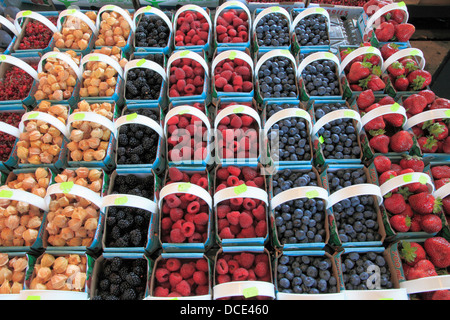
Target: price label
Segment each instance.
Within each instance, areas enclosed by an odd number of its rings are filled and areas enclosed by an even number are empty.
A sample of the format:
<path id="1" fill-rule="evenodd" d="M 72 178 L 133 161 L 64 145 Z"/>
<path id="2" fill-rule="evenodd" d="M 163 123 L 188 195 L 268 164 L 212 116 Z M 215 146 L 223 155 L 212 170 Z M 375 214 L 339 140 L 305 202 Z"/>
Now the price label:
<path id="1" fill-rule="evenodd" d="M 123 205 L 127 203 L 128 201 L 128 197 L 126 196 L 121 196 L 123 197 L 119 197 L 115 199 L 114 200 L 114 204 L 117 205 Z"/>
<path id="2" fill-rule="evenodd" d="M 13 191 L 9 190 L 0 190 L 0 198 L 11 198 L 13 194 Z"/>
<path id="3" fill-rule="evenodd" d="M 258 289 L 255 287 L 249 287 L 251 288 L 247 288 L 243 289 L 243 294 L 245 298 L 249 298 L 253 297 L 258 296 Z"/>
<path id="4" fill-rule="evenodd" d="M 186 191 L 190 189 L 191 185 L 190 183 L 182 183 L 178 185 L 178 191 L 183 192 L 181 191 Z"/>
<path id="5" fill-rule="evenodd" d="M 85 118 L 85 114 L 83 113 L 75 113 L 74 116 L 74 120 L 79 121 L 84 119 Z"/>
<path id="6" fill-rule="evenodd" d="M 126 119 L 127 121 L 131 121 L 137 118 L 138 114 L 137 113 L 134 113 L 126 115 Z"/>
<path id="7" fill-rule="evenodd" d="M 60 189 L 63 193 L 67 193 L 71 191 L 72 187 L 74 186 L 74 182 L 72 181 L 67 181 L 69 182 L 64 182 L 60 184 Z"/>
<path id="8" fill-rule="evenodd" d="M 236 195 L 239 195 L 247 191 L 247 186 L 244 182 L 244 184 L 242 184 L 238 186 L 234 187 L 234 191 Z"/>

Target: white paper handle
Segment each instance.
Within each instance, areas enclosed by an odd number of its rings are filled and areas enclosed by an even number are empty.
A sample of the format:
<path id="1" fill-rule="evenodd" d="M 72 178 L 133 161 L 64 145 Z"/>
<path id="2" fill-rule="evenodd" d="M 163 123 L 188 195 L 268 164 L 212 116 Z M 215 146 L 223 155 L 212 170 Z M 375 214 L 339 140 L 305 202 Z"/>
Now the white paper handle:
<path id="1" fill-rule="evenodd" d="M 319 7 L 310 7 L 305 9 L 300 12 L 299 13 L 293 21 L 290 28 L 291 32 L 295 32 L 295 29 L 298 23 L 304 18 L 311 15 L 319 14 L 325 16 L 327 20 L 327 29 L 330 30 L 330 19 L 328 11 L 323 8 Z"/>
<path id="2" fill-rule="evenodd" d="M 20 33 L 22 30 L 21 25 L 20 27 L 19 19 L 24 18 L 30 18 L 40 22 L 50 29 L 53 33 L 57 32 L 58 31 L 57 26 L 44 16 L 36 12 L 35 12 L 28 10 L 24 10 L 26 11 L 21 11 L 17 13 L 14 23 L 16 30 Z"/>
<path id="3" fill-rule="evenodd" d="M 47 189 L 45 200 L 48 206 L 51 200 L 51 195 L 58 194 L 68 194 L 81 197 L 95 204 L 100 209 L 102 205 L 102 197 L 95 192 L 87 188 L 80 185 L 75 184 L 72 180 L 68 182 L 58 183 L 50 185 Z"/>
<path id="4" fill-rule="evenodd" d="M 8 29 L 17 37 L 19 36 L 19 32 L 18 31 L 15 27 L 13 23 L 11 23 L 8 19 L 3 16 L 0 16 L 0 24 Z"/>
<path id="5" fill-rule="evenodd" d="M 161 207 L 164 198 L 169 195 L 179 193 L 191 194 L 199 197 L 206 202 L 211 209 L 213 204 L 211 195 L 203 188 L 195 184 L 191 183 L 179 182 L 174 182 L 176 183 L 171 183 L 163 187 L 160 192 L 159 207 Z"/>
<path id="6" fill-rule="evenodd" d="M 173 29 L 176 30 L 177 23 L 178 17 L 182 12 L 189 11 L 194 11 L 199 13 L 203 15 L 207 21 L 211 31 L 213 27 L 209 14 L 201 7 L 197 5 L 192 4 L 188 4 L 179 8 L 176 13 L 173 20 L 174 25 Z"/>
<path id="7" fill-rule="evenodd" d="M 253 27 L 252 30 L 254 34 L 256 31 L 257 25 L 260 20 L 266 15 L 272 13 L 279 13 L 283 15 L 287 18 L 289 27 L 291 24 L 291 19 L 290 15 L 288 11 L 282 7 L 278 6 L 273 6 L 265 9 L 260 12 L 256 17 L 253 23 Z"/>
<path id="8" fill-rule="evenodd" d="M 340 64 L 339 58 L 335 55 L 330 52 L 316 52 L 309 55 L 305 58 L 302 61 L 299 66 L 297 70 L 297 77 L 300 78 L 304 69 L 306 66 L 315 61 L 322 60 L 329 60 L 333 61 L 338 69 L 338 75 L 341 73 Z"/>
<path id="9" fill-rule="evenodd" d="M 400 50 L 391 55 L 388 59 L 385 60 L 381 69 L 383 73 L 385 73 L 388 67 L 400 59 L 405 57 L 412 56 L 419 57 L 420 59 L 419 64 L 419 68 L 422 69 L 424 68 L 426 62 L 423 53 L 420 49 L 414 48 L 407 48 Z"/>
<path id="10" fill-rule="evenodd" d="M 268 195 L 266 191 L 260 188 L 248 186 L 244 184 L 232 187 L 228 187 L 223 189 L 219 191 L 214 194 L 214 206 L 217 206 L 220 202 L 231 199 L 236 198 L 248 198 L 257 199 L 264 202 L 268 206 Z"/>
<path id="11" fill-rule="evenodd" d="M 435 198 L 439 198 L 443 199 L 449 195 L 450 193 L 450 183 L 446 183 L 438 189 L 434 191 L 433 195 Z"/>
<path id="12" fill-rule="evenodd" d="M 239 1 L 226 1 L 216 9 L 215 15 L 214 18 L 214 27 L 218 26 L 217 25 L 217 18 L 219 17 L 221 12 L 227 9 L 232 9 L 230 8 L 237 7 L 245 11 L 248 17 L 249 28 L 247 29 L 252 29 L 251 13 L 247 6 L 243 3 Z"/>
<path id="13" fill-rule="evenodd" d="M 18 138 L 20 137 L 20 130 L 17 128 L 4 122 L 0 122 L 0 131 Z"/>
<path id="14" fill-rule="evenodd" d="M 63 21 L 65 17 L 70 16 L 80 19 L 82 22 L 86 23 L 91 30 L 92 30 L 93 34 L 98 35 L 98 30 L 94 22 L 86 15 L 80 11 L 76 9 L 66 9 L 61 12 L 58 17 L 57 24 L 57 28 L 58 30 L 62 30 L 62 25 L 61 21 Z"/>
<path id="15" fill-rule="evenodd" d="M 326 124 L 332 121 L 344 118 L 348 118 L 353 119 L 357 121 L 357 129 L 359 133 L 362 129 L 361 118 L 359 114 L 359 113 L 354 110 L 350 109 L 340 109 L 331 112 L 323 116 L 323 117 L 316 121 L 315 125 L 313 127 L 313 135 L 317 134 L 320 129 Z"/>
<path id="16" fill-rule="evenodd" d="M 123 78 L 123 70 L 119 63 L 110 57 L 104 54 L 96 53 L 90 53 L 82 58 L 80 65 L 80 69 L 82 69 L 84 65 L 88 62 L 93 62 L 100 61 L 105 63 L 114 68 L 118 73 L 121 78 Z"/>
<path id="17" fill-rule="evenodd" d="M 371 16 L 367 22 L 366 28 L 365 29 L 364 34 L 366 34 L 371 30 L 374 28 L 371 26 L 377 27 L 381 24 L 380 20 L 381 16 L 392 10 L 401 10 L 405 12 L 404 18 L 402 22 L 402 23 L 406 23 L 407 22 L 409 18 L 409 14 L 406 6 L 404 2 L 402 1 L 403 2 L 396 3 L 392 3 L 384 6 L 380 8 Z"/>
<path id="18" fill-rule="evenodd" d="M 0 55 L 0 63 L 7 63 L 18 67 L 26 72 L 37 81 L 39 81 L 38 74 L 36 70 L 28 64 L 22 60 L 18 58 L 8 55 L 2 55 L 4 54 Z"/>
<path id="19" fill-rule="evenodd" d="M 256 77 L 262 65 L 268 60 L 274 57 L 281 56 L 281 57 L 285 57 L 291 60 L 294 70 L 298 69 L 297 68 L 297 64 L 296 61 L 294 57 L 289 50 L 285 49 L 275 49 L 267 52 L 257 61 L 254 71 Z"/>
<path id="20" fill-rule="evenodd" d="M 397 103 L 393 103 L 395 104 L 385 105 L 381 106 L 370 111 L 365 114 L 361 119 L 361 123 L 363 127 L 368 123 L 373 120 L 381 116 L 391 114 L 398 114 L 402 115 L 404 119 L 403 123 L 404 125 L 407 119 L 406 110 L 401 106 Z"/>
<path id="21" fill-rule="evenodd" d="M 410 294 L 425 292 L 432 291 L 442 290 L 446 290 L 450 289 L 450 275 L 443 275 L 441 276 L 436 276 L 428 277 L 412 280 L 405 281 L 400 283 L 400 287 L 406 289 L 407 293 Z"/>
<path id="22" fill-rule="evenodd" d="M 267 135 L 272 126 L 278 122 L 284 119 L 292 117 L 297 117 L 302 118 L 306 120 L 308 124 L 310 136 L 312 133 L 312 120 L 310 114 L 306 111 L 302 109 L 298 108 L 287 108 L 289 109 L 284 109 L 279 111 L 274 114 L 268 119 L 264 125 L 264 134 Z"/>
<path id="23" fill-rule="evenodd" d="M 149 211 L 153 213 L 158 213 L 158 207 L 155 202 L 143 197 L 127 194 L 112 194 L 102 197 L 102 209 L 106 207 L 115 206 L 121 206 L 132 207 Z"/>
<path id="24" fill-rule="evenodd" d="M 217 129 L 221 120 L 226 117 L 232 114 L 245 114 L 250 116 L 255 119 L 258 125 L 258 128 L 261 128 L 261 122 L 259 114 L 252 108 L 248 106 L 242 105 L 231 105 L 227 107 L 226 107 L 220 111 L 219 112 L 215 119 L 214 127 L 217 131 Z"/>
<path id="25" fill-rule="evenodd" d="M 0 199 L 4 199 L 9 200 L 24 202 L 37 207 L 44 211 L 48 211 L 48 206 L 42 197 L 38 196 L 34 194 L 23 190 L 6 188 L 2 188 L 1 190 L 0 188 Z"/>
<path id="26" fill-rule="evenodd" d="M 171 66 L 174 60 L 186 58 L 187 59 L 191 59 L 201 64 L 207 76 L 209 77 L 209 69 L 208 65 L 204 59 L 198 53 L 188 50 L 184 50 L 180 51 L 177 51 L 172 54 L 168 60 L 167 63 L 166 71 L 167 75 L 167 80 L 170 76 L 170 72 Z"/>
<path id="27" fill-rule="evenodd" d="M 149 5 L 141 8 L 136 11 L 133 17 L 133 30 L 136 30 L 138 25 L 136 23 L 137 20 L 140 15 L 145 14 L 153 14 L 159 16 L 166 23 L 169 28 L 171 33 L 173 31 L 173 27 L 171 22 L 165 13 L 159 9 L 156 8 Z"/>
<path id="28" fill-rule="evenodd" d="M 213 286 L 213 295 L 214 299 L 218 299 L 226 297 L 239 296 L 243 296 L 247 298 L 258 296 L 265 296 L 275 298 L 275 289 L 274 285 L 270 282 L 262 281 L 231 281 Z"/>
<path id="29" fill-rule="evenodd" d="M 383 197 L 381 193 L 380 187 L 373 184 L 358 184 L 343 188 L 335 192 L 330 195 L 328 200 L 327 209 L 331 208 L 332 206 L 341 201 L 353 197 L 367 195 L 372 195 L 376 196 L 378 201 L 378 205 L 381 205 L 383 202 Z"/>
<path id="30" fill-rule="evenodd" d="M 243 60 L 250 66 L 252 74 L 254 73 L 254 68 L 253 61 L 250 57 L 249 55 L 242 51 L 234 50 L 227 50 L 218 54 L 214 59 L 212 63 L 211 70 L 211 71 L 214 77 L 215 73 L 215 69 L 218 63 L 224 60 L 228 59 L 233 60 L 236 58 Z"/>
<path id="31" fill-rule="evenodd" d="M 74 112 L 68 117 L 67 124 L 67 129 L 70 133 L 71 129 L 71 125 L 73 122 L 80 121 L 87 121 L 96 123 L 101 125 L 107 128 L 111 133 L 115 137 L 117 137 L 117 129 L 113 122 L 104 116 L 101 115 L 94 112 Z"/>
<path id="32" fill-rule="evenodd" d="M 53 58 L 61 60 L 67 63 L 70 67 L 75 73 L 76 74 L 79 81 L 82 81 L 82 74 L 80 70 L 80 68 L 73 60 L 69 54 L 63 52 L 51 51 L 53 52 L 48 52 L 43 55 L 40 60 L 38 64 L 38 73 L 44 72 L 43 71 L 43 67 L 45 60 L 49 58 Z"/>
<path id="33" fill-rule="evenodd" d="M 131 114 L 125 115 L 118 118 L 114 123 L 117 133 L 120 126 L 133 123 L 135 124 L 139 124 L 144 125 L 152 129 L 156 132 L 157 132 L 160 137 L 164 138 L 165 136 L 163 130 L 160 125 L 160 124 L 150 118 L 145 116 L 139 115 L 137 113 L 133 113 Z"/>
<path id="34" fill-rule="evenodd" d="M 69 138 L 70 134 L 66 127 L 64 123 L 62 122 L 57 118 L 47 113 L 43 112 L 36 111 L 32 111 L 24 114 L 19 125 L 19 130 L 20 132 L 24 132 L 25 126 L 25 122 L 31 120 L 40 120 L 45 122 L 48 123 L 56 128 L 67 138 Z"/>
<path id="35" fill-rule="evenodd" d="M 380 191 L 383 196 L 395 189 L 411 183 L 416 183 L 427 184 L 430 192 L 434 193 L 435 188 L 433 184 L 429 175 L 425 173 L 417 172 L 412 173 L 408 173 L 397 176 L 390 179 L 383 183 L 380 187 Z"/>
<path id="36" fill-rule="evenodd" d="M 133 22 L 128 12 L 118 6 L 114 5 L 106 5 L 102 7 L 101 7 L 97 15 L 96 26 L 100 31 L 101 16 L 103 12 L 108 11 L 113 11 L 119 14 L 126 20 L 130 27 L 133 32 L 135 31 Z"/>
<path id="37" fill-rule="evenodd" d="M 173 108 L 168 112 L 165 118 L 164 129 L 165 127 L 165 132 L 167 132 L 168 128 L 167 124 L 170 119 L 175 116 L 186 114 L 189 114 L 198 117 L 205 125 L 207 129 L 208 135 L 211 135 L 211 129 L 210 122 L 208 118 L 203 112 L 196 108 L 192 106 L 186 105 L 182 105 Z"/>
<path id="38" fill-rule="evenodd" d="M 381 53 L 377 48 L 370 46 L 363 46 L 349 53 L 342 61 L 340 65 L 340 67 L 341 73 L 345 71 L 346 66 L 355 58 L 361 55 L 368 54 L 373 54 L 377 55 L 380 59 L 381 63 L 381 67 L 383 68 L 383 63 L 384 59 L 382 57 Z"/>
<path id="39" fill-rule="evenodd" d="M 404 126 L 405 130 L 409 129 L 417 125 L 417 124 L 425 122 L 431 120 L 439 119 L 450 118 L 450 109 L 432 109 L 434 110 L 430 110 L 424 111 L 420 113 L 409 118 L 406 122 Z"/>
<path id="40" fill-rule="evenodd" d="M 323 200 L 328 204 L 328 192 L 325 188 L 310 186 L 312 187 L 296 187 L 282 192 L 273 197 L 271 201 L 270 200 L 272 211 L 278 206 L 283 203 L 293 200 L 297 199 L 306 198 L 312 199 L 313 198 L 318 198 Z"/>

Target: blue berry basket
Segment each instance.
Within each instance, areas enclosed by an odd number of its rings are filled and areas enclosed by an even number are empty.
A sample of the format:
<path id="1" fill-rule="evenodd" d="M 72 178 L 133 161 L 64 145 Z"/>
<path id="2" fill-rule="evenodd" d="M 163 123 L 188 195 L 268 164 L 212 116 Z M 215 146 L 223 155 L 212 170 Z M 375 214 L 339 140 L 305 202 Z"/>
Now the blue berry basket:
<path id="1" fill-rule="evenodd" d="M 345 296 L 347 300 L 408 300 L 408 298 L 405 290 L 400 287 L 398 275 L 396 269 L 398 262 L 389 252 L 390 251 L 382 246 L 381 247 L 347 248 L 344 251 L 338 252 L 334 255 L 335 261 L 339 271 L 339 282 L 341 286 L 340 290 Z M 383 255 L 383 259 L 373 262 L 369 265 L 364 265 L 368 278 L 364 280 L 359 279 L 361 283 L 366 280 L 366 289 L 350 290 L 346 288 L 344 279 L 345 275 L 344 271 L 346 267 L 344 260 L 347 256 L 353 253 L 361 254 L 370 253 L 370 252 Z M 385 268 L 385 274 L 390 274 L 390 279 L 382 279 L 381 268 Z M 392 288 L 387 288 L 389 282 L 391 282 Z M 383 280 L 386 284 L 382 284 Z M 358 262 L 357 260 L 354 264 Z"/>
<path id="2" fill-rule="evenodd" d="M 166 23 L 170 30 L 167 45 L 164 47 L 140 47 L 136 45 L 136 33 L 133 37 L 133 42 L 134 52 L 161 53 L 168 56 L 171 53 L 174 40 L 173 41 L 174 35 L 173 28 L 172 13 L 169 11 L 163 11 L 149 5 L 150 6 L 142 7 L 136 11 L 133 17 L 134 29 L 135 31 L 139 26 L 140 21 L 142 15 L 154 15 L 159 17 Z"/>
<path id="3" fill-rule="evenodd" d="M 376 171 L 372 164 L 369 168 L 362 165 L 329 165 L 322 171 L 320 178 L 324 187 L 327 188 L 329 195 L 327 206 L 327 210 L 333 219 L 329 221 L 330 231 L 330 240 L 329 244 L 333 247 L 340 249 L 344 248 L 355 247 L 381 246 L 386 238 L 386 231 L 384 225 L 381 221 L 382 217 L 381 206 L 383 201 L 383 197 L 380 188 L 373 180 L 374 170 Z M 336 215 L 333 206 L 344 200 L 352 198 L 358 196 L 369 196 L 373 197 L 373 209 L 377 219 L 372 219 L 374 228 L 377 223 L 378 227 L 376 230 L 379 235 L 379 239 L 354 241 L 350 239 L 348 241 L 344 241 L 339 233 L 336 221 Z M 350 185 L 332 193 L 331 194 L 330 183 L 327 176 L 328 172 L 332 172 L 346 169 L 362 169 L 364 170 L 367 182 Z M 364 223 L 367 227 L 366 219 Z M 344 234 L 346 238 L 348 238 L 347 234 Z M 357 233 L 362 233 L 361 232 L 355 231 Z"/>
<path id="4" fill-rule="evenodd" d="M 158 215 L 159 215 L 157 202 L 158 202 L 159 191 L 161 183 L 159 177 L 152 171 L 144 173 L 139 170 L 127 169 L 123 169 L 121 170 L 116 170 L 111 174 L 108 194 L 102 198 L 102 209 L 105 213 L 105 223 L 103 232 L 102 243 L 103 252 L 108 253 L 132 253 L 132 252 L 152 254 L 158 247 Z M 130 207 L 138 209 L 142 209 L 150 212 L 149 224 L 147 230 L 147 239 L 143 247 L 108 247 L 106 243 L 108 227 L 108 214 L 110 206 Z M 130 174 L 134 175 L 140 178 L 144 178 L 153 177 L 154 183 L 154 194 L 153 199 L 149 199 L 139 196 L 128 194 L 121 194 L 113 192 L 114 188 L 114 183 L 117 176 L 125 175 L 125 176 Z"/>
<path id="5" fill-rule="evenodd" d="M 343 292 L 340 292 L 341 288 L 339 281 L 340 281 L 340 271 L 338 268 L 334 257 L 336 253 L 331 254 L 325 251 L 319 250 L 297 250 L 293 251 L 287 251 L 277 252 L 274 261 L 274 275 L 276 275 L 274 280 L 277 300 L 345 300 L 345 296 Z M 331 267 L 329 278 L 333 277 L 336 281 L 336 293 L 312 293 L 296 292 L 293 290 L 289 293 L 282 292 L 283 288 L 280 288 L 280 280 L 278 276 L 282 275 L 278 268 L 285 260 L 289 260 L 301 257 L 321 257 L 328 258 L 330 262 L 329 268 Z M 304 283 L 298 286 L 303 287 Z M 324 271 L 328 271 L 327 267 Z M 303 275 L 307 272 L 300 274 Z"/>
<path id="6" fill-rule="evenodd" d="M 67 130 L 70 136 L 75 129 L 72 125 L 74 122 L 85 121 L 96 123 L 101 125 L 111 132 L 108 141 L 108 145 L 103 159 L 96 160 L 94 156 L 92 160 L 86 160 L 83 154 L 83 160 L 74 160 L 69 151 L 67 153 L 67 163 L 69 167 L 92 167 L 97 168 L 99 167 L 107 171 L 113 170 L 115 166 L 115 151 L 117 135 L 117 130 L 113 120 L 117 119 L 119 115 L 119 109 L 116 104 L 112 103 L 113 119 L 109 119 L 95 112 L 89 112 L 79 111 L 79 109 L 72 109 L 69 114 L 69 117 L 67 121 Z"/>
<path id="7" fill-rule="evenodd" d="M 119 170 L 137 170 L 141 172 L 149 172 L 153 170 L 157 175 L 163 172 L 166 166 L 165 139 L 163 128 L 163 124 L 161 120 L 163 115 L 160 108 L 148 108 L 154 110 L 160 117 L 159 123 L 145 116 L 139 114 L 139 109 L 129 108 L 127 105 L 122 112 L 122 116 L 117 118 L 114 123 L 117 130 L 118 136 L 120 133 L 120 126 L 130 124 L 146 125 L 151 128 L 160 135 L 160 136 L 156 153 L 156 157 L 153 163 L 145 164 L 121 164 L 118 160 L 118 148 L 119 146 L 118 139 L 116 139 L 115 158 L 116 168 Z"/>
<path id="8" fill-rule="evenodd" d="M 13 126 L 3 122 L 0 122 L 0 132 L 15 136 L 16 138 L 8 159 L 0 162 L 0 171 L 5 173 L 9 173 L 13 169 L 17 167 L 18 160 L 17 156 L 13 152 L 16 147 L 16 144 L 19 140 L 20 133 L 19 129 Z M 5 106 L 0 109 L 0 113 L 9 112 L 17 113 L 23 115 L 26 111 L 26 109 L 23 105 L 22 107 L 16 106 Z"/>
<path id="9" fill-rule="evenodd" d="M 275 196 L 273 194 L 273 174 L 270 178 L 269 183 L 269 189 L 270 211 L 269 218 L 272 237 L 272 245 L 277 248 L 286 252 L 294 250 L 323 250 L 330 240 L 330 233 L 328 224 L 329 218 L 328 219 L 329 212 L 323 207 L 323 230 L 325 231 L 325 235 L 320 242 L 314 236 L 314 240 L 308 238 L 305 231 L 304 239 L 307 239 L 306 243 L 302 241 L 293 233 L 293 237 L 296 238 L 295 242 L 288 242 L 284 243 L 280 239 L 278 231 L 279 223 L 281 222 L 279 218 L 284 219 L 282 215 L 276 216 L 275 209 L 280 206 L 281 211 L 283 211 L 283 206 L 289 206 L 288 202 L 294 202 L 292 206 L 296 206 L 295 201 L 302 198 L 315 199 L 322 199 L 327 205 L 328 201 L 328 191 L 322 186 L 322 182 L 319 178 L 319 174 L 315 168 L 310 165 L 308 166 L 298 166 L 280 167 L 279 170 L 288 169 L 292 169 L 292 172 L 315 172 L 317 179 L 317 186 L 292 187 L 279 193 Z M 293 230 L 300 230 L 305 223 L 301 222 L 301 226 L 294 227 Z M 293 218 L 282 222 L 285 223 L 292 222 Z"/>
<path id="10" fill-rule="evenodd" d="M 12 56 L 21 57 L 30 55 L 41 55 L 52 50 L 54 46 L 53 38 L 51 38 L 48 44 L 45 48 L 41 49 L 19 49 L 19 46 L 22 40 L 25 35 L 25 30 L 27 25 L 31 20 L 35 20 L 43 24 L 48 28 L 54 33 L 58 31 L 57 26 L 48 19 L 52 17 L 58 18 L 59 12 L 57 11 L 42 11 L 36 12 L 28 10 L 18 12 L 15 18 L 14 23 L 16 29 L 19 34 L 13 38 L 12 44 L 10 50 Z"/>
<path id="11" fill-rule="evenodd" d="M 210 172 L 203 168 L 177 167 L 181 172 L 189 174 L 194 174 L 198 173 L 206 175 L 208 182 L 208 191 L 196 184 L 188 182 L 179 182 L 167 183 L 168 178 L 168 170 L 166 170 L 165 176 L 163 179 L 163 184 L 158 201 L 159 213 L 160 211 L 158 224 L 159 228 L 158 233 L 163 253 L 205 253 L 214 245 L 213 226 L 213 199 L 211 196 L 211 181 Z M 175 243 L 165 242 L 162 238 L 163 234 L 162 230 L 161 221 L 168 212 L 164 212 L 164 198 L 167 196 L 179 193 L 194 195 L 205 201 L 208 206 L 208 213 L 207 236 L 204 241 L 195 243 L 186 242 L 180 243 Z"/>
<path id="12" fill-rule="evenodd" d="M 278 104 L 278 102 L 273 103 L 270 101 L 266 101 L 263 106 L 262 122 L 263 124 L 263 144 L 265 148 L 264 155 L 266 159 L 264 163 L 276 166 L 305 165 L 311 164 L 313 160 L 313 149 L 311 141 L 311 135 L 313 123 L 313 117 L 304 108 L 300 101 L 293 103 L 282 103 Z M 280 148 L 276 146 L 280 137 L 277 131 L 280 129 L 275 129 L 274 133 L 275 137 L 274 138 L 275 142 L 272 142 L 271 133 L 272 128 L 277 124 L 279 128 L 281 121 L 292 119 L 290 118 L 300 118 L 306 120 L 306 130 L 309 132 L 306 143 L 310 146 L 310 160 L 279 160 L 279 152 Z M 273 105 L 274 104 L 288 106 L 281 110 L 274 112 L 269 115 L 268 106 Z M 303 152 L 305 152 L 303 146 L 302 147 Z M 274 153 L 278 155 L 274 157 Z"/>
<path id="13" fill-rule="evenodd" d="M 56 176 L 55 179 L 55 183 L 51 183 L 47 189 L 47 193 L 44 199 L 47 204 L 51 203 L 53 195 L 62 194 L 67 194 L 82 198 L 92 203 L 97 209 L 98 214 L 97 223 L 93 236 L 85 239 L 92 239 L 90 243 L 85 245 L 71 246 L 66 245 L 62 246 L 54 246 L 49 243 L 48 240 L 51 235 L 47 229 L 48 222 L 48 214 L 52 212 L 50 209 L 42 223 L 42 246 L 45 251 L 49 253 L 70 250 L 80 252 L 84 252 L 97 257 L 100 253 L 102 248 L 102 236 L 104 228 L 105 218 L 105 213 L 102 209 L 102 199 L 107 193 L 110 177 L 102 168 L 90 168 L 90 170 L 95 169 L 99 170 L 101 173 L 102 184 L 100 192 L 95 192 L 88 188 L 76 184 L 72 181 L 62 182 L 56 182 Z M 65 168 L 65 170 L 75 170 L 79 168 Z"/>
<path id="14" fill-rule="evenodd" d="M 331 24 L 330 20 L 330 16 L 327 10 L 323 8 L 319 7 L 310 7 L 308 8 L 293 8 L 290 12 L 292 21 L 290 30 L 291 34 L 291 40 L 292 44 L 291 49 L 294 55 L 296 55 L 303 49 L 308 49 L 324 51 L 329 51 L 331 46 L 330 45 L 331 40 L 330 35 Z M 301 20 L 310 15 L 323 15 L 327 20 L 326 31 L 328 38 L 329 44 L 317 45 L 301 45 L 296 33 L 296 29 L 298 24 Z M 294 19 L 294 12 L 298 14 Z"/>
<path id="15" fill-rule="evenodd" d="M 20 107 L 24 105 L 28 108 L 32 108 L 36 104 L 36 100 L 34 97 L 37 88 L 38 74 L 36 70 L 30 64 L 38 64 L 40 57 L 37 55 L 27 55 L 19 58 L 9 55 L 0 55 L 0 79 L 3 79 L 6 72 L 10 66 L 16 66 L 23 70 L 31 76 L 34 80 L 26 97 L 21 100 L 8 100 L 0 101 L 0 109 L 10 106 L 15 105 Z"/>
<path id="16" fill-rule="evenodd" d="M 252 15 L 247 5 L 239 1 L 225 1 L 217 8 L 214 17 L 214 46 L 216 50 L 220 49 L 227 50 L 238 50 L 242 51 L 251 50 L 252 42 L 251 34 L 252 26 Z M 217 24 L 217 20 L 221 13 L 225 12 L 232 9 L 238 11 L 236 12 L 246 13 L 248 18 L 248 39 L 246 42 L 236 43 L 226 43 L 218 41 L 218 35 L 216 30 Z"/>

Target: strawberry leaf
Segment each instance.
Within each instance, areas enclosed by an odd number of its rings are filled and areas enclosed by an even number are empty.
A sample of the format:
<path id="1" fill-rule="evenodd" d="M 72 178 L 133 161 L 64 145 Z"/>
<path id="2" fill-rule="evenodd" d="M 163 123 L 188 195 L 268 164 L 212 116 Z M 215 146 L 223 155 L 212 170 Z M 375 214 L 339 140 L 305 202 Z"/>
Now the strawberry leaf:
<path id="1" fill-rule="evenodd" d="M 433 123 L 428 129 L 429 133 L 436 137 L 436 138 L 442 133 L 445 131 L 445 126 L 438 123 Z"/>
<path id="2" fill-rule="evenodd" d="M 435 198 L 435 200 L 433 208 L 433 213 L 440 213 L 442 210 L 443 202 L 442 204 L 442 199 L 440 197 L 436 197 L 438 198 Z"/>
<path id="3" fill-rule="evenodd" d="M 417 256 L 416 252 L 417 250 L 417 248 L 411 246 L 410 242 L 403 241 L 401 242 L 402 248 L 400 254 L 401 257 L 408 262 L 413 262 Z"/>
<path id="4" fill-rule="evenodd" d="M 413 90 L 417 90 L 415 91 L 422 89 L 426 79 L 425 78 L 421 76 L 417 76 L 412 82 L 412 86 Z"/>
<path id="5" fill-rule="evenodd" d="M 427 136 L 427 141 L 424 145 L 424 148 L 430 150 L 436 145 L 437 145 L 437 141 L 433 136 L 429 136 L 428 138 Z"/>

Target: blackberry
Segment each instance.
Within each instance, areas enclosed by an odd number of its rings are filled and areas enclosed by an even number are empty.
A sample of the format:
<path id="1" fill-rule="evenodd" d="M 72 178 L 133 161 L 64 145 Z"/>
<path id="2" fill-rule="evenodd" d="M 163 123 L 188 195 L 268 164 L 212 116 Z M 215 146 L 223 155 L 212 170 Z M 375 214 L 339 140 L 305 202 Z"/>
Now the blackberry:
<path id="1" fill-rule="evenodd" d="M 112 284 L 109 291 L 111 295 L 116 296 L 120 295 L 121 291 L 120 293 L 120 288 L 119 284 Z"/>
<path id="2" fill-rule="evenodd" d="M 140 30 L 136 34 L 136 38 L 139 42 L 139 46 L 146 47 L 164 47 L 168 45 L 170 30 L 166 23 L 165 23 L 160 16 L 152 15 L 147 16 L 143 15 L 141 19 L 136 30 L 136 31 Z"/>
<path id="3" fill-rule="evenodd" d="M 133 288 L 129 288 L 128 290 L 127 288 L 121 296 L 120 299 L 123 300 L 135 300 L 137 297 L 135 290 Z"/>
<path id="4" fill-rule="evenodd" d="M 100 289 L 104 291 L 108 291 L 110 287 L 110 283 L 108 279 L 104 279 L 99 282 Z"/>
<path id="5" fill-rule="evenodd" d="M 139 229 L 135 229 L 130 232 L 130 239 L 132 244 L 137 247 L 137 246 L 141 245 L 142 235 L 141 236 L 141 231 Z"/>
<path id="6" fill-rule="evenodd" d="M 126 280 L 132 287 L 136 287 L 141 285 L 141 280 L 139 276 L 133 272 L 131 272 L 127 274 Z"/>
<path id="7" fill-rule="evenodd" d="M 139 140 L 133 137 L 132 136 L 129 140 L 129 143 L 130 147 L 135 147 L 139 145 Z"/>
<path id="8" fill-rule="evenodd" d="M 129 241 L 124 237 L 119 238 L 116 242 L 115 241 L 116 247 L 123 248 L 130 246 L 129 245 Z"/>
<path id="9" fill-rule="evenodd" d="M 120 284 L 121 280 L 121 277 L 116 273 L 111 273 L 109 277 L 109 279 L 112 285 L 113 284 Z"/>
<path id="10" fill-rule="evenodd" d="M 119 133 L 119 135 L 118 140 L 120 145 L 127 145 L 129 141 L 128 142 L 128 138 L 127 134 L 123 133 Z"/>

